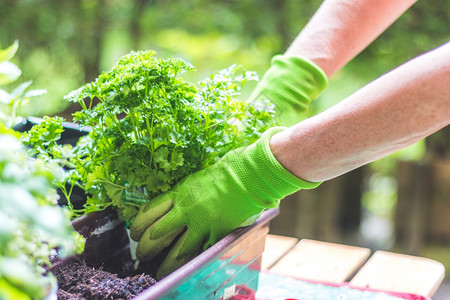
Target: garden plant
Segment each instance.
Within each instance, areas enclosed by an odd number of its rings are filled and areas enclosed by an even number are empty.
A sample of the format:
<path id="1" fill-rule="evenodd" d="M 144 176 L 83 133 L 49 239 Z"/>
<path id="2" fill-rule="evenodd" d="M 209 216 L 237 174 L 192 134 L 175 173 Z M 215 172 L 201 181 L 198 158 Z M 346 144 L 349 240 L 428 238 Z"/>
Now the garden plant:
<path id="1" fill-rule="evenodd" d="M 27 82 L 21 84 L 10 92 L 0 89 L 0 103 L 6 107 L 5 112 L 0 115 L 0 203 L 0 299 L 41 299 L 56 291 L 56 278 L 51 274 L 47 273 L 46 268 L 51 265 L 51 258 L 57 256 L 62 257 L 83 251 L 84 240 L 71 226 L 68 210 L 57 206 L 57 194 L 54 184 L 58 173 L 54 166 L 47 165 L 42 160 L 30 157 L 18 138 L 19 134 L 10 128 L 19 119 L 15 113 L 19 105 L 33 96 L 43 94 L 43 90 L 24 91 L 32 82 Z M 14 55 L 18 48 L 18 41 L 8 48 L 0 51 L 0 85 L 7 85 L 17 80 L 22 73 L 16 65 L 9 61 Z"/>

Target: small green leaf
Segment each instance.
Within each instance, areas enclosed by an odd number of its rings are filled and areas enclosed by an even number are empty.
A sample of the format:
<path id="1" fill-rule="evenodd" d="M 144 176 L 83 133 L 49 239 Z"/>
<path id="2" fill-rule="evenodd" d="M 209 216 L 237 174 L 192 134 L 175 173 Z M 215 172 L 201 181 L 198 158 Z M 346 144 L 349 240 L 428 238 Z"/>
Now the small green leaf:
<path id="1" fill-rule="evenodd" d="M 19 47 L 19 42 L 20 41 L 16 40 L 7 48 L 2 50 L 0 50 L 0 62 L 6 61 L 10 60 L 14 56 L 17 51 Z"/>
<path id="2" fill-rule="evenodd" d="M 45 89 L 35 89 L 33 90 L 27 91 L 24 96 L 26 98 L 34 97 L 43 95 L 47 93 L 47 90 Z"/>
<path id="3" fill-rule="evenodd" d="M 21 84 L 16 88 L 15 88 L 11 94 L 16 97 L 22 96 L 27 88 L 32 84 L 32 80 L 25 82 Z"/>
<path id="4" fill-rule="evenodd" d="M 0 89 L 0 103 L 9 104 L 14 98 L 13 96 L 2 89 Z"/>
<path id="5" fill-rule="evenodd" d="M 14 64 L 8 61 L 2 61 L 4 62 L 0 62 L 0 85 L 3 85 L 8 84 L 15 81 L 16 80 L 20 77 L 22 73 L 20 69 Z"/>
<path id="6" fill-rule="evenodd" d="M 126 220 L 131 220 L 137 215 L 138 211 L 138 210 L 135 206 L 131 206 L 127 205 L 122 211 L 123 217 Z"/>
<path id="7" fill-rule="evenodd" d="M 111 184 L 106 184 L 106 189 L 107 195 L 111 198 L 112 202 L 113 205 L 117 207 L 124 207 L 125 205 L 124 201 L 123 200 L 123 193 L 125 188 L 121 187 L 118 187 Z"/>
<path id="8" fill-rule="evenodd" d="M 176 167 L 182 166 L 184 163 L 183 153 L 179 152 L 178 153 L 175 149 L 174 152 L 172 154 L 172 158 L 170 164 L 172 170 L 174 170 L 178 168 Z"/>
<path id="9" fill-rule="evenodd" d="M 154 154 L 154 158 L 155 162 L 161 162 L 159 163 L 167 162 L 167 157 L 168 159 L 169 150 L 166 148 L 168 147 L 161 147 L 157 149 Z"/>
<path id="10" fill-rule="evenodd" d="M 93 186 L 99 182 L 103 179 L 107 179 L 105 177 L 106 171 L 104 166 L 102 165 L 96 167 L 94 172 L 92 172 L 88 173 L 85 179 L 85 184 L 87 189 L 91 188 Z"/>
<path id="11" fill-rule="evenodd" d="M 1 275 L 0 280 L 0 299 L 6 299 L 25 300 L 29 300 L 31 299 L 30 295 L 27 295 L 21 288 L 14 285 L 13 285 L 4 278 Z"/>

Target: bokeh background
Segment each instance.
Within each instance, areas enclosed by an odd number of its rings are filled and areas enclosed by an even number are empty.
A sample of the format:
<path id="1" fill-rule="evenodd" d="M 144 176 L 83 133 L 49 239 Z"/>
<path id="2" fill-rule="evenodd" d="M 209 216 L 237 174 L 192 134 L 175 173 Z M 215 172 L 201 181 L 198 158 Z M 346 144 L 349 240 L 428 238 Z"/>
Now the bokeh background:
<path id="1" fill-rule="evenodd" d="M 133 50 L 156 50 L 160 57 L 178 56 L 197 66 L 197 71 L 186 74 L 186 78 L 195 82 L 202 79 L 212 72 L 237 64 L 263 75 L 273 55 L 283 53 L 320 5 L 319 0 L 190 0 L 1 0 L 0 5 L 0 48 L 5 48 L 18 39 L 21 47 L 13 60 L 23 70 L 21 81 L 33 80 L 33 88 L 48 89 L 48 94 L 36 98 L 21 110 L 21 114 L 37 116 L 60 114 L 66 116 L 67 105 L 62 98 L 65 94 L 94 79 L 103 71 L 110 69 L 119 57 Z M 446 128 L 409 148 L 323 184 L 317 190 L 300 192 L 283 200 L 280 216 L 270 226 L 273 233 L 345 243 L 430 257 L 439 260 L 450 270 L 450 129 Z M 450 40 L 450 1 L 446 0 L 418 1 L 370 46 L 331 78 L 330 86 L 313 104 L 311 115 L 326 109 L 381 75 L 412 58 Z M 250 84 L 244 90 L 242 97 L 248 96 L 254 86 Z"/>

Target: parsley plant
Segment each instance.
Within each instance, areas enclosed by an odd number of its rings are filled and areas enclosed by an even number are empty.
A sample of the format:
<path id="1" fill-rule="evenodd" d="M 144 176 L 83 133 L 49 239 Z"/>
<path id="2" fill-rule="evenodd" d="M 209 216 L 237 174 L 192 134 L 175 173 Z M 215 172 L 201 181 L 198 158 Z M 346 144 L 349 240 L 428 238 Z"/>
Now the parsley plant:
<path id="1" fill-rule="evenodd" d="M 72 169 L 70 176 L 66 176 L 64 180 L 83 186 L 89 197 L 82 213 L 100 210 L 112 205 L 117 209 L 121 218 L 131 223 L 142 204 L 168 190 L 184 177 L 214 163 L 230 150 L 255 142 L 267 128 L 275 126 L 273 106 L 268 103 L 248 103 L 237 100 L 243 84 L 250 80 L 257 80 L 254 72 L 241 71 L 235 65 L 211 75 L 196 86 L 180 77 L 184 72 L 195 70 L 192 65 L 178 58 L 161 59 L 156 57 L 153 51 L 131 52 L 121 58 L 111 71 L 103 73 L 93 82 L 87 84 L 67 95 L 66 100 L 80 104 L 83 109 L 73 114 L 74 121 L 83 127 L 91 128 L 90 134 L 81 138 L 69 157 L 65 156 Z M 43 151 L 62 158 L 63 146 L 47 141 Z M 46 119 L 40 130 L 48 130 L 59 120 Z M 32 133 L 37 140 L 42 139 L 42 134 Z"/>

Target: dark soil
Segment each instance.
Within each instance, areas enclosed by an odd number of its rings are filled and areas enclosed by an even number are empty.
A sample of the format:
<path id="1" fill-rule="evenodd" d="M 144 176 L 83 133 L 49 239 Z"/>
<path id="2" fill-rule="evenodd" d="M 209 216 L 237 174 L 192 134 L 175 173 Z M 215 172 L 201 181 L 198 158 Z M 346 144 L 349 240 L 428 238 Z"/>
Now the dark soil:
<path id="1" fill-rule="evenodd" d="M 156 283 L 155 279 L 149 275 L 143 274 L 138 274 L 131 277 L 127 277 L 121 278 L 116 274 L 105 271 L 101 268 L 89 267 L 83 260 L 73 259 L 58 268 L 57 272 L 54 272 L 58 280 L 58 299 L 76 300 L 83 299 L 131 299 L 149 287 Z"/>

